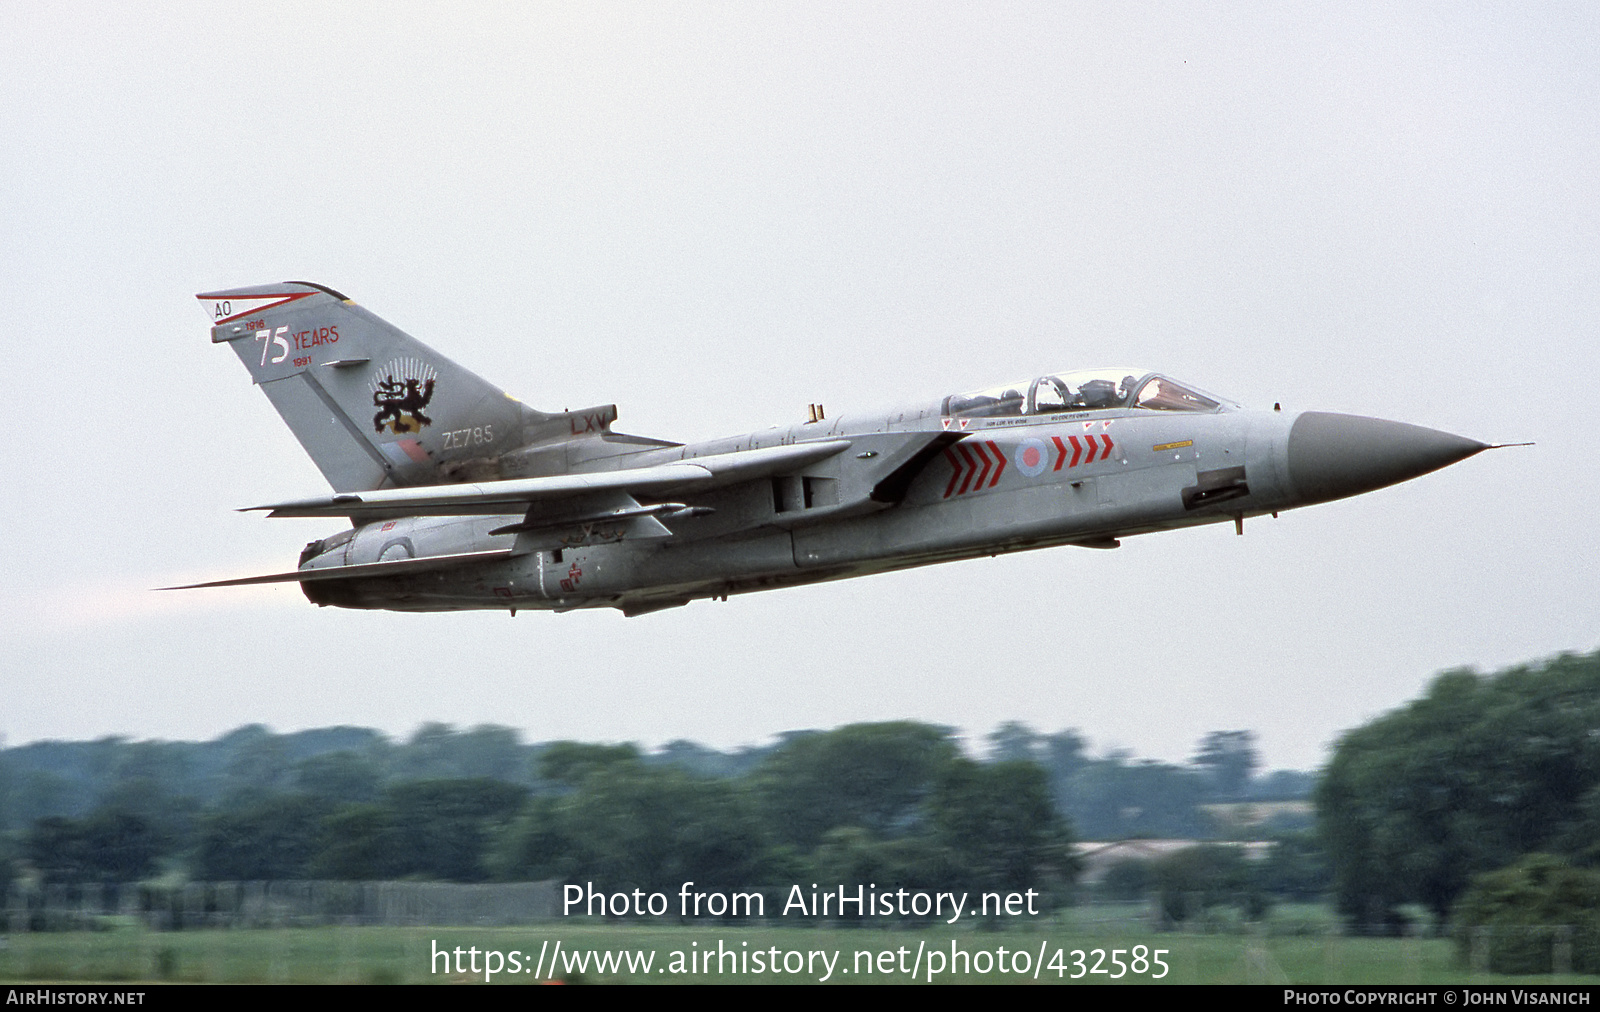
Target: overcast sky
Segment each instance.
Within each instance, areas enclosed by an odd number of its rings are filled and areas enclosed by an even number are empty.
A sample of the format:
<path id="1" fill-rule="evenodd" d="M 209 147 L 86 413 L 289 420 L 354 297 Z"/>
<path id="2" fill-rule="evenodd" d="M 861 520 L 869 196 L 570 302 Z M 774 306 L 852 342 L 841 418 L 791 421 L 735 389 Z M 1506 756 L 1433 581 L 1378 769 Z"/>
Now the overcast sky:
<path id="1" fill-rule="evenodd" d="M 1339 733 L 1415 696 L 1441 668 L 1499 666 L 1600 645 L 1595 543 L 1600 219 L 1600 9 L 1591 4 L 867 4 L 145 5 L 9 3 L 0 8 L 0 334 L 10 364 L 2 392 L 11 462 L 0 499 L 0 732 L 11 745 L 43 738 L 208 738 L 249 721 L 282 731 L 349 722 L 404 735 L 426 720 L 503 723 L 543 738 L 756 744 L 783 730 L 905 718 L 951 724 L 976 740 L 1004 720 L 1082 729 L 1098 747 L 1181 761 L 1208 730 L 1254 728 L 1271 766 L 1316 767 Z M 795 421 L 816 400 L 833 416 L 1064 369 L 1128 363 L 1160 370 L 1250 405 L 1357 412 L 1535 448 L 1496 450 L 1403 486 L 1266 520 L 1130 539 L 1115 553 L 1063 548 L 743 597 L 625 620 L 619 613 L 396 615 L 315 608 L 292 586 L 157 595 L 149 587 L 282 570 L 337 522 L 264 519 L 232 510 L 327 487 L 231 353 L 211 343 L 195 292 L 295 278 L 327 284 L 539 408 L 619 404 L 618 430 L 689 441 Z"/>

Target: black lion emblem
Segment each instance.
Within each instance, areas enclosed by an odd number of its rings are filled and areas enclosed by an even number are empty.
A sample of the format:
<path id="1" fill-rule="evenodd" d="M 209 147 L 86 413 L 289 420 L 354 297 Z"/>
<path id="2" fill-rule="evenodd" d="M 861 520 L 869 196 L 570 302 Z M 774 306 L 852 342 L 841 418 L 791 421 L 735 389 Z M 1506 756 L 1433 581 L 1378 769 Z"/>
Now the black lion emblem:
<path id="1" fill-rule="evenodd" d="M 379 408 L 373 419 L 376 432 L 382 432 L 388 419 L 390 431 L 395 434 L 417 431 L 433 421 L 422 410 L 430 403 L 436 381 L 430 378 L 423 382 L 415 378 L 396 380 L 392 374 L 381 380 L 373 394 L 373 404 Z"/>

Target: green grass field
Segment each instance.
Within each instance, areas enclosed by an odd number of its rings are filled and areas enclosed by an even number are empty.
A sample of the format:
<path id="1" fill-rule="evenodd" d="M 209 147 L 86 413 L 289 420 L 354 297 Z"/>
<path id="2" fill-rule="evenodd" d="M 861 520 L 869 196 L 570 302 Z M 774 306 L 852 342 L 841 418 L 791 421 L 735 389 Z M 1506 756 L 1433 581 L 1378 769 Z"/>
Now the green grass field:
<path id="1" fill-rule="evenodd" d="M 500 965 L 492 983 L 533 983 L 554 977 L 598 983 L 815 983 L 827 973 L 826 953 L 834 960 L 829 983 L 992 982 L 1035 983 L 1278 983 L 1331 984 L 1600 983 L 1597 977 L 1504 977 L 1476 974 L 1459 962 L 1454 946 L 1443 938 L 1361 939 L 1328 934 L 1314 912 L 1273 922 L 1284 935 L 1161 933 L 1143 929 L 1133 919 L 1082 908 L 1065 912 L 1047 929 L 982 931 L 935 928 L 916 930 L 557 924 L 511 928 L 336 927 L 158 932 L 127 924 L 96 932 L 11 934 L 0 952 L 0 979 L 7 982 L 138 981 L 301 983 L 482 983 L 497 951 Z M 599 965 L 590 951 L 618 954 L 622 965 Z M 721 942 L 722 968 L 703 966 L 701 953 L 716 953 Z M 466 972 L 457 972 L 453 952 L 460 946 Z M 1158 948 L 1168 969 L 1164 977 L 1152 957 Z M 781 973 L 767 970 L 775 947 Z M 472 947 L 478 948 L 477 973 L 470 968 Z M 430 959 L 436 947 L 451 954 Z M 1116 982 L 1118 958 L 1126 967 Z"/>

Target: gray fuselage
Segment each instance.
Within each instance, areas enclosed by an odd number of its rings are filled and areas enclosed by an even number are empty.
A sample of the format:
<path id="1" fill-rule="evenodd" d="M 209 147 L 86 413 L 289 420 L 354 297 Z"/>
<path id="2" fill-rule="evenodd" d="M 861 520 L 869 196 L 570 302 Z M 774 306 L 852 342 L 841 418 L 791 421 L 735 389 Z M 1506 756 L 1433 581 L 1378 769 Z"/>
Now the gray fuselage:
<path id="1" fill-rule="evenodd" d="M 844 418 L 703 443 L 598 457 L 587 470 L 634 468 L 748 450 L 826 440 L 848 440 L 848 448 L 790 474 L 759 478 L 693 496 L 698 514 L 668 521 L 670 538 L 599 540 L 535 549 L 503 560 L 392 577 L 304 583 L 308 596 L 319 604 L 418 611 L 612 606 L 636 613 L 705 598 L 874 573 L 958 559 L 1058 545 L 1113 548 L 1120 537 L 1262 515 L 1347 494 L 1334 487 L 1309 496 L 1291 478 L 1291 446 L 1298 448 L 1310 423 L 1328 444 L 1327 419 L 1376 424 L 1386 433 L 1428 442 L 1432 430 L 1349 416 L 1220 408 L 1208 412 L 1119 409 L 1008 417 L 950 418 L 936 404 L 871 419 Z M 506 516 L 406 517 L 363 525 L 339 545 L 306 561 L 307 566 L 339 566 L 516 546 L 518 534 L 489 534 L 521 518 Z M 1318 447 L 1317 475 L 1353 456 L 1359 473 L 1363 446 Z M 1442 465 L 1423 448 L 1421 459 L 1400 465 L 1417 473 Z M 930 438 L 937 442 L 921 461 L 895 455 L 903 447 L 926 447 Z M 876 500 L 871 493 L 898 473 L 904 487 Z M 1446 455 L 1482 445 L 1452 436 Z M 1311 485 L 1303 465 L 1294 476 Z"/>

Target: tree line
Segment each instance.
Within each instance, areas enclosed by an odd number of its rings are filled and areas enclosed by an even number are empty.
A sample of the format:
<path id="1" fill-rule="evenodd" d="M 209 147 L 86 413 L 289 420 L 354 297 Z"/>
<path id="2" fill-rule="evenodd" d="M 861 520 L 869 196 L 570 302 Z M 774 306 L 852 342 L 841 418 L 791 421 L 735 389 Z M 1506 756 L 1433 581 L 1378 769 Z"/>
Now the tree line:
<path id="1" fill-rule="evenodd" d="M 723 753 L 681 740 L 649 754 L 634 746 L 558 742 L 524 746 L 510 728 L 425 725 L 402 744 L 369 729 L 341 727 L 279 735 L 259 726 L 241 728 L 212 742 L 45 742 L 0 751 L 0 823 L 6 827 L 0 872 L 58 882 L 129 881 L 169 872 L 209 880 L 418 878 L 461 881 L 590 877 L 620 886 L 659 889 L 686 880 L 727 887 L 801 879 L 1014 889 L 1071 881 L 1073 822 L 1108 835 L 1216 832 L 1200 806 L 1294 787 L 1296 774 L 1256 778 L 1257 757 L 1248 731 L 1208 735 L 1189 766 L 1134 761 L 1123 752 L 1092 759 L 1076 731 L 1045 735 L 1011 723 L 991 734 L 986 761 L 968 758 L 950 728 L 900 721 L 785 734 L 769 746 Z"/>
<path id="2" fill-rule="evenodd" d="M 1596 968 L 1600 970 L 1600 905 L 1572 904 L 1570 897 L 1600 894 L 1600 773 L 1600 653 L 1560 656 L 1540 664 L 1518 666 L 1490 675 L 1459 669 L 1436 676 L 1422 697 L 1341 737 L 1315 791 L 1319 832 L 1335 873 L 1334 892 L 1339 911 L 1358 929 L 1375 932 L 1397 931 L 1408 921 L 1408 906 L 1426 911 L 1438 926 L 1466 928 L 1496 924 L 1589 924 Z"/>
<path id="3" fill-rule="evenodd" d="M 966 756 L 950 728 L 905 722 L 788 733 L 766 747 L 721 752 L 680 740 L 649 754 L 634 746 L 558 742 L 524 746 L 510 728 L 426 725 L 402 744 L 369 729 L 340 727 L 280 735 L 252 725 L 210 742 L 43 742 L 0 751 L 0 878 L 29 874 L 47 881 L 124 881 L 162 873 L 214 879 L 402 877 L 463 880 L 593 877 L 610 887 L 658 890 L 688 880 L 723 889 L 776 881 L 826 881 L 990 889 L 1070 883 L 1072 839 L 1217 838 L 1230 832 L 1211 815 L 1216 805 L 1304 798 L 1314 788 L 1315 820 L 1251 831 L 1277 840 L 1264 862 L 1245 864 L 1238 849 L 1208 848 L 1160 863 L 1114 869 L 1101 891 L 1130 898 L 1156 895 L 1172 920 L 1219 902 L 1259 915 L 1263 893 L 1309 900 L 1330 890 L 1339 912 L 1360 932 L 1395 932 L 1425 913 L 1437 930 L 1560 929 L 1563 949 L 1600 965 L 1600 651 L 1485 674 L 1456 670 L 1439 675 L 1420 698 L 1343 735 L 1321 774 L 1260 773 L 1253 735 L 1243 730 L 1207 734 L 1186 765 L 1137 760 L 1122 751 L 1094 757 L 1076 730 L 1044 734 L 1012 722 L 991 733 L 983 762 Z"/>

